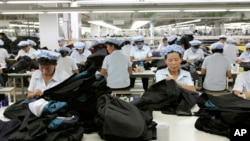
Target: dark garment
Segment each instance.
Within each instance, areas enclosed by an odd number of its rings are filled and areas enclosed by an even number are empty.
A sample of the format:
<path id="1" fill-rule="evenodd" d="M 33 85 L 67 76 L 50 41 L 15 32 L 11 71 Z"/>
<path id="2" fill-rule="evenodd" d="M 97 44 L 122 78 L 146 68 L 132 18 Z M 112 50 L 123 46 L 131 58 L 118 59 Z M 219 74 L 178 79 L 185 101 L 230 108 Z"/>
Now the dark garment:
<path id="1" fill-rule="evenodd" d="M 92 63 L 94 63 L 94 65 L 96 69 L 96 70 L 100 70 L 101 69 L 104 58 L 108 55 L 107 49 L 105 48 L 103 48 L 96 51 L 96 52 L 89 56 L 88 56 L 87 60 L 85 64 Z"/>
<path id="2" fill-rule="evenodd" d="M 154 84 L 146 91 L 145 91 L 140 100 L 136 103 L 135 104 L 141 109 L 147 109 L 160 110 L 164 113 L 167 114 L 188 115 L 192 115 L 190 109 L 195 105 L 199 95 L 195 92 L 191 92 L 183 89 L 179 87 L 178 86 L 174 80 L 163 80 Z"/>
<path id="3" fill-rule="evenodd" d="M 16 131 L 16 129 L 18 129 L 21 123 L 21 121 L 17 119 L 15 119 L 8 121 L 4 121 L 0 120 L 0 141 L 8 141 L 8 138 L 10 134 Z"/>
<path id="4" fill-rule="evenodd" d="M 148 84 L 149 78 L 141 78 L 143 86 L 143 89 L 146 91 L 148 88 Z M 130 78 L 130 87 L 133 88 L 135 83 L 135 79 L 137 78 Z"/>

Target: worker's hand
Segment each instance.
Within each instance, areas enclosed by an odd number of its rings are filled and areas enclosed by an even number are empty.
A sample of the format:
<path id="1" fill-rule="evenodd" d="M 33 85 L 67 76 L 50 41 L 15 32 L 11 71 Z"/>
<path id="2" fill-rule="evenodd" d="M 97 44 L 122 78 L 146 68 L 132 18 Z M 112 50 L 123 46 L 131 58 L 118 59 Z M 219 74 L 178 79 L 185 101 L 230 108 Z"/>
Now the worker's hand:
<path id="1" fill-rule="evenodd" d="M 81 61 L 80 64 L 85 65 L 85 61 Z"/>
<path id="2" fill-rule="evenodd" d="M 38 89 L 36 89 L 35 91 L 34 89 L 33 95 L 34 97 L 38 97 L 42 95 L 43 94 L 42 90 Z"/>

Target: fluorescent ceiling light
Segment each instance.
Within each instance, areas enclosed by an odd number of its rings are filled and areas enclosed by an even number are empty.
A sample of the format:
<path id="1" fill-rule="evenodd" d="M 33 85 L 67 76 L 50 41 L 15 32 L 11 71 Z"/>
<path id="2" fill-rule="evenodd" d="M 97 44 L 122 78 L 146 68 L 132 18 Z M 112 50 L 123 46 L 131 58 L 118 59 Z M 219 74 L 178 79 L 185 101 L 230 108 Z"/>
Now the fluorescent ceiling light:
<path id="1" fill-rule="evenodd" d="M 154 12 L 181 12 L 181 10 L 142 10 L 137 12 L 141 13 Z"/>
<path id="2" fill-rule="evenodd" d="M 250 9 L 231 9 L 228 11 L 242 11 L 242 12 L 246 11 L 250 11 Z"/>
<path id="3" fill-rule="evenodd" d="M 151 21 L 135 21 L 132 25 L 130 29 L 132 30 L 136 30 L 136 29 L 145 25 L 149 23 Z"/>
<path id="4" fill-rule="evenodd" d="M 68 0 L 43 0 L 39 1 L 29 0 L 17 0 L 13 1 L 8 1 L 5 3 L 14 4 L 22 4 L 37 3 L 69 3 L 72 1 Z"/>
<path id="5" fill-rule="evenodd" d="M 225 9 L 198 9 L 194 10 L 183 10 L 183 12 L 223 12 L 228 10 Z"/>
<path id="6" fill-rule="evenodd" d="M 45 12 L 34 12 L 36 11 L 32 12 L 25 12 L 19 11 L 21 12 L 2 12 L 2 14 L 43 14 Z"/>
<path id="7" fill-rule="evenodd" d="M 18 24 L 11 24 L 8 26 L 13 27 L 29 27 L 34 28 L 32 27 L 36 28 L 39 28 L 41 26 L 31 26 Z"/>
<path id="8" fill-rule="evenodd" d="M 40 23 L 38 22 L 22 22 L 23 24 L 36 25 L 40 25 Z"/>
<path id="9" fill-rule="evenodd" d="M 92 13 L 132 13 L 136 11 L 134 11 L 92 11 Z"/>
<path id="10" fill-rule="evenodd" d="M 46 13 L 51 14 L 65 13 L 90 13 L 87 11 L 50 11 Z"/>
<path id="11" fill-rule="evenodd" d="M 176 23 L 176 25 L 187 24 L 191 23 L 200 22 L 202 20 L 200 19 L 196 19 L 198 20 L 193 20 L 184 22 Z"/>
<path id="12" fill-rule="evenodd" d="M 88 21 L 88 23 L 89 23 L 101 26 L 113 29 L 118 30 L 122 30 L 122 29 L 115 26 L 107 23 L 103 21 Z"/>

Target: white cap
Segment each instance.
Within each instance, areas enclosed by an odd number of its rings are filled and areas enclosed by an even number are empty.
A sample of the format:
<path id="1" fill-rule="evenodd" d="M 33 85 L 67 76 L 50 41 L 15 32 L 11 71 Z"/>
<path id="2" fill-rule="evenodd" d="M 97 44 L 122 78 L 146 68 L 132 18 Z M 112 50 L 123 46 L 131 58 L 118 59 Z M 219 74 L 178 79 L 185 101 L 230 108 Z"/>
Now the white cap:
<path id="1" fill-rule="evenodd" d="M 32 47 L 33 45 L 33 47 L 37 45 L 36 42 L 35 42 L 32 40 L 29 39 L 27 40 Z"/>
<path id="2" fill-rule="evenodd" d="M 115 38 L 108 38 L 105 42 L 105 44 L 110 43 L 114 44 L 115 45 L 120 46 L 120 42 Z"/>
<path id="3" fill-rule="evenodd" d="M 193 35 L 193 32 L 191 31 L 187 31 L 183 34 L 188 35 Z"/>
<path id="4" fill-rule="evenodd" d="M 201 41 L 197 40 L 193 40 L 189 42 L 191 46 L 199 46 L 203 43 Z"/>
<path id="5" fill-rule="evenodd" d="M 211 45 L 211 49 L 223 49 L 224 45 L 224 44 L 217 42 L 212 44 Z"/>
<path id="6" fill-rule="evenodd" d="M 221 35 L 220 34 L 219 39 L 227 39 L 227 36 L 225 35 Z"/>
<path id="7" fill-rule="evenodd" d="M 140 42 L 144 41 L 144 37 L 140 35 L 138 35 L 134 37 L 133 40 L 135 42 Z"/>
<path id="8" fill-rule="evenodd" d="M 168 37 L 168 41 L 169 43 L 172 42 L 177 39 L 177 36 L 175 35 L 171 35 L 173 36 Z"/>
<path id="9" fill-rule="evenodd" d="M 248 43 L 245 45 L 248 50 L 250 47 L 250 43 Z"/>
<path id="10" fill-rule="evenodd" d="M 60 56 L 60 54 L 52 51 L 46 50 L 39 50 L 35 52 L 36 58 L 38 59 L 42 58 L 46 58 L 50 60 L 58 60 L 58 59 Z"/>
<path id="11" fill-rule="evenodd" d="M 63 37 L 58 37 L 57 41 L 58 39 L 58 43 L 60 41 L 64 41 L 66 39 Z"/>
<path id="12" fill-rule="evenodd" d="M 0 46 L 3 46 L 4 44 L 4 43 L 0 38 Z"/>
<path id="13" fill-rule="evenodd" d="M 233 44 L 237 42 L 232 38 L 227 38 L 226 42 L 229 44 Z"/>
<path id="14" fill-rule="evenodd" d="M 84 49 L 85 47 L 85 43 L 81 42 L 75 42 L 77 43 L 73 43 L 75 44 L 73 45 L 75 49 Z"/>
<path id="15" fill-rule="evenodd" d="M 20 48 L 25 47 L 26 47 L 30 45 L 31 44 L 27 41 L 21 41 L 18 43 L 18 47 L 22 47 Z"/>

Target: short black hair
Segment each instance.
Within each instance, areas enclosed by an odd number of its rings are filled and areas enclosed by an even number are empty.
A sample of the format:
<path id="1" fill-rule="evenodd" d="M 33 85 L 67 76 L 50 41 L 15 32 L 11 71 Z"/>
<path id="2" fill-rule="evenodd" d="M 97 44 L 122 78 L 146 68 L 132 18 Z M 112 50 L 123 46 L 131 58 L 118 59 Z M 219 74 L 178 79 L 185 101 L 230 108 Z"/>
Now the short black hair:
<path id="1" fill-rule="evenodd" d="M 57 64 L 57 60 L 51 60 L 47 58 L 43 57 L 42 57 L 38 59 L 37 60 L 40 66 L 41 65 L 56 65 Z"/>
<path id="2" fill-rule="evenodd" d="M 178 53 L 180 58 L 182 59 L 182 54 L 178 52 L 174 51 L 172 51 L 168 52 L 165 56 L 165 59 L 167 59 L 167 55 L 173 53 Z"/>
<path id="3" fill-rule="evenodd" d="M 58 52 L 60 53 L 62 57 L 64 57 L 68 55 L 68 52 L 64 50 L 62 50 Z"/>
<path id="4" fill-rule="evenodd" d="M 212 53 L 223 53 L 223 49 L 212 49 Z"/>

